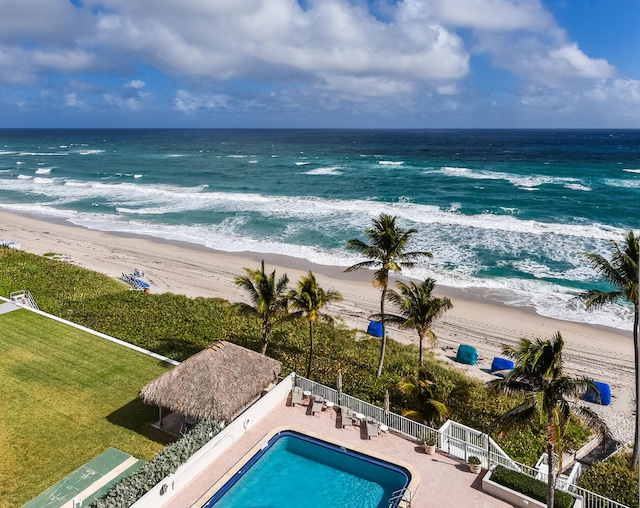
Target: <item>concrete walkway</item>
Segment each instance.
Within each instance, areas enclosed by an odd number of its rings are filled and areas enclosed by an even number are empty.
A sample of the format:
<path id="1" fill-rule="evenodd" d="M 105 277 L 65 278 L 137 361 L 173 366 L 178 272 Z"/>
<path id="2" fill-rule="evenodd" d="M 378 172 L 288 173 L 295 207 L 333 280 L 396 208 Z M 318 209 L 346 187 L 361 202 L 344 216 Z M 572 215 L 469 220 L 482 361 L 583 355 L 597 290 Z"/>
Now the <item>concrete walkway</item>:
<path id="1" fill-rule="evenodd" d="M 0 304 L 0 314 L 2 314 L 10 312 L 16 310 L 20 308 L 19 306 L 11 302 L 8 302 Z"/>

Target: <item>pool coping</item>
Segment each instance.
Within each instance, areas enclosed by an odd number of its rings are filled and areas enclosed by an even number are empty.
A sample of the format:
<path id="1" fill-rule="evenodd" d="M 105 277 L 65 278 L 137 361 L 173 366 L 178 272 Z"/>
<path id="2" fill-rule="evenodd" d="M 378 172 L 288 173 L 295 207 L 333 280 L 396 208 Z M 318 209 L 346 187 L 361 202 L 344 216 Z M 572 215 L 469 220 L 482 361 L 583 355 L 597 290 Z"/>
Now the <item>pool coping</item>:
<path id="1" fill-rule="evenodd" d="M 296 426 L 282 426 L 273 429 L 265 435 L 224 474 L 220 477 L 221 478 L 201 496 L 192 506 L 201 507 L 219 490 L 240 471 L 255 454 L 267 445 L 272 438 L 285 431 L 290 431 L 305 435 L 331 444 L 337 446 L 404 468 L 411 474 L 411 479 L 406 488 L 413 496 L 421 484 L 422 478 L 420 474 L 414 466 L 405 461 L 374 452 L 363 447 L 347 445 L 341 441 L 329 438 L 325 435 L 318 434 Z"/>

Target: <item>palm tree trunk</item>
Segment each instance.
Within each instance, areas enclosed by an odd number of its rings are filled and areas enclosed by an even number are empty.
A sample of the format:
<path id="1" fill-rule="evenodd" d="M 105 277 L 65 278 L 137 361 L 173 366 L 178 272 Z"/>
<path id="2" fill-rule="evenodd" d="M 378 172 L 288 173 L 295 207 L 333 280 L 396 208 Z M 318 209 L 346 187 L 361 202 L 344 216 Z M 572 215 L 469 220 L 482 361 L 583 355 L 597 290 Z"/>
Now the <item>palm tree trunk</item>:
<path id="1" fill-rule="evenodd" d="M 553 440 L 555 439 L 554 434 L 554 428 L 552 420 L 552 417 L 549 417 L 548 426 L 547 460 L 548 465 L 547 486 L 547 508 L 554 508 L 555 481 L 556 470 L 554 449 Z"/>
<path id="2" fill-rule="evenodd" d="M 263 322 L 262 333 L 262 341 L 261 354 L 266 355 L 266 352 L 268 344 L 269 337 L 270 325 L 267 321 Z"/>
<path id="3" fill-rule="evenodd" d="M 384 304 L 387 290 L 387 286 L 385 285 L 382 290 L 381 303 L 381 312 L 382 336 L 381 349 L 379 361 L 377 369 L 376 377 L 380 378 L 382 374 L 383 367 L 386 350 L 386 335 L 385 312 L 385 308 Z"/>
<path id="4" fill-rule="evenodd" d="M 313 322 L 309 320 L 309 326 L 310 346 L 308 360 L 306 376 L 307 379 L 310 379 L 310 376 L 312 364 L 312 359 L 314 346 L 313 337 Z"/>
<path id="5" fill-rule="evenodd" d="M 423 366 L 423 334 L 419 332 L 419 367 L 422 368 Z"/>
<path id="6" fill-rule="evenodd" d="M 633 330 L 634 348 L 635 376 L 635 394 L 636 396 L 635 401 L 636 408 L 635 435 L 631 466 L 633 468 L 637 468 L 639 463 L 640 453 L 639 447 L 640 435 L 639 436 L 640 429 L 638 423 L 638 411 L 640 408 L 639 402 L 640 392 L 640 351 L 638 342 L 639 306 L 636 302 L 634 305 L 634 326 Z"/>

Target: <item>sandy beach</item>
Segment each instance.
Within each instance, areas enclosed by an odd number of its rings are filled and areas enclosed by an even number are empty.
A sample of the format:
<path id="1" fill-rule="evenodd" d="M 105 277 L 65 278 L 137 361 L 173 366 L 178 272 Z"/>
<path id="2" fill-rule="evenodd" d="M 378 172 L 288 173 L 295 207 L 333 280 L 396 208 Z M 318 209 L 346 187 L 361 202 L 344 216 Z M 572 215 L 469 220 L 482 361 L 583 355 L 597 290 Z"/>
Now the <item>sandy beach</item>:
<path id="1" fill-rule="evenodd" d="M 169 292 L 194 297 L 219 297 L 234 302 L 245 298 L 234 282 L 235 277 L 244 274 L 243 267 L 256 268 L 263 258 L 268 271 L 275 269 L 277 274 L 288 273 L 292 287 L 303 273 L 312 270 L 323 288 L 340 290 L 345 300 L 329 309 L 344 325 L 364 331 L 368 323 L 368 316 L 378 310 L 380 293 L 372 287 L 370 272 L 344 273 L 342 268 L 313 264 L 300 259 L 246 252 L 237 254 L 221 252 L 191 244 L 165 241 L 145 236 L 106 233 L 75 226 L 66 222 L 0 211 L 0 240 L 19 242 L 22 250 L 37 254 L 54 253 L 60 255 L 63 260 L 116 278 L 136 268 L 145 273 L 154 293 Z M 454 307 L 433 327 L 438 339 L 437 353 L 440 357 L 475 377 L 485 380 L 494 378 L 488 371 L 494 356 L 500 356 L 502 344 L 515 344 L 520 337 L 538 337 L 547 339 L 559 330 L 565 340 L 565 365 L 568 373 L 609 383 L 613 392 L 611 406 L 591 405 L 608 423 L 616 440 L 624 442 L 633 439 L 634 421 L 633 410 L 634 388 L 633 341 L 629 332 L 551 319 L 537 315 L 532 310 L 510 307 L 480 295 L 437 286 L 437 293 L 451 298 Z M 463 343 L 476 346 L 481 358 L 476 366 L 463 366 L 453 362 L 458 345 Z M 390 337 L 406 343 L 417 343 L 416 332 L 391 329 Z"/>

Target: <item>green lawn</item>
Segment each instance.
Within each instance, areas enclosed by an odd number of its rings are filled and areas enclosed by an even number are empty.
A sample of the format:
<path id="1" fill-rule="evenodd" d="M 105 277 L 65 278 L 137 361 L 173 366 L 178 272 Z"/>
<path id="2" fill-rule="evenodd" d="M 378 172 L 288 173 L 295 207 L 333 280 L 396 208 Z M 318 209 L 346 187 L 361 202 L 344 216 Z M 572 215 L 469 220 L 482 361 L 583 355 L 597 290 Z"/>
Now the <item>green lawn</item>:
<path id="1" fill-rule="evenodd" d="M 0 458 L 0 507 L 20 506 L 111 446 L 148 461 L 164 446 L 166 437 L 148 425 L 157 418 L 157 408 L 142 405 L 137 395 L 141 387 L 167 370 L 170 366 L 155 359 L 23 309 L 0 315 Z"/>

